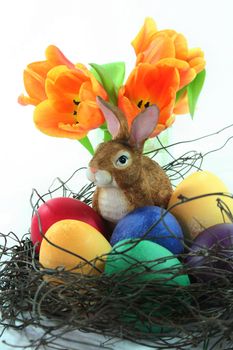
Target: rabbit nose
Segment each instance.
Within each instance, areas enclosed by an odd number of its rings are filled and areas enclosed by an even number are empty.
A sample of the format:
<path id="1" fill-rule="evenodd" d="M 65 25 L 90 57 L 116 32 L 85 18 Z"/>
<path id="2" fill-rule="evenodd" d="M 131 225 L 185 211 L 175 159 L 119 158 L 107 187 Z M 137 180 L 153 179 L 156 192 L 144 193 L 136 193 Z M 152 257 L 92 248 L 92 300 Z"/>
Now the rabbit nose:
<path id="1" fill-rule="evenodd" d="M 93 167 L 90 167 L 90 171 L 94 174 L 97 172 L 97 168 Z"/>

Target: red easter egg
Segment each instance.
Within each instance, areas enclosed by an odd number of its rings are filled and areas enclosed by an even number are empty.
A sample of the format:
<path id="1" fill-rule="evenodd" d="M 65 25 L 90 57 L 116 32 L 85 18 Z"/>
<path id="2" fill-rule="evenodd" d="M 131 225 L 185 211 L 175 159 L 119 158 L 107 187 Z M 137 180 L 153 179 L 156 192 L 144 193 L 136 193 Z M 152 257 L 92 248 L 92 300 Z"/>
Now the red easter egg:
<path id="1" fill-rule="evenodd" d="M 98 215 L 96 211 L 86 204 L 78 200 L 73 198 L 63 197 L 57 197 L 59 198 L 54 198 L 47 201 L 40 206 L 35 214 L 33 215 L 31 225 L 31 239 L 33 244 L 41 242 L 43 237 L 48 229 L 52 225 L 56 222 L 67 219 L 79 220 L 88 224 L 95 228 L 104 235 L 106 236 L 106 230 L 103 219 Z"/>

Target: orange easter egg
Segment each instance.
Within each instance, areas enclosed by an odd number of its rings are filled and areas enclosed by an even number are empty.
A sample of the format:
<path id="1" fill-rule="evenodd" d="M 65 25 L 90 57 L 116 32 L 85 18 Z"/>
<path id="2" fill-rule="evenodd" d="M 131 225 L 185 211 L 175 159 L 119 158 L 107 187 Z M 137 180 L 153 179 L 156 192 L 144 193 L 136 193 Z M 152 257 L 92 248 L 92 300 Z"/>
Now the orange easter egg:
<path id="1" fill-rule="evenodd" d="M 42 241 L 39 256 L 39 260 L 43 268 L 55 269 L 59 267 L 74 272 L 91 275 L 98 274 L 104 270 L 105 260 L 104 256 L 110 252 L 111 246 L 104 236 L 92 226 L 82 221 L 65 219 L 67 220 L 62 220 L 55 223 L 48 229 Z M 61 250 L 60 247 L 68 251 Z"/>
<path id="2" fill-rule="evenodd" d="M 186 237 L 194 238 L 202 231 L 207 228 L 224 222 L 228 223 L 231 222 L 227 215 L 221 212 L 217 200 L 220 199 L 228 206 L 229 210 L 233 213 L 233 199 L 219 194 L 221 195 L 212 195 L 192 200 L 178 205 L 169 211 L 176 217 L 182 228 Z M 185 197 L 190 198 L 213 193 L 227 193 L 229 191 L 225 184 L 214 174 L 208 171 L 199 171 L 190 175 L 180 183 L 172 194 L 168 207 L 168 209 L 180 201 L 179 196 L 182 195 Z"/>

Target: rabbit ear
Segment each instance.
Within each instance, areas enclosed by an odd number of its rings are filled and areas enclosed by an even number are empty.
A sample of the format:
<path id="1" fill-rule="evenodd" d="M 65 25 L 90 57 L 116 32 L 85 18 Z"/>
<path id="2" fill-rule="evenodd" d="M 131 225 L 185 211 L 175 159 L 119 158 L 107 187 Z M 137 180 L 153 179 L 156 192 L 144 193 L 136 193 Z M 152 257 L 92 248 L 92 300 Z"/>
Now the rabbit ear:
<path id="1" fill-rule="evenodd" d="M 129 137 L 128 124 L 126 119 L 122 112 L 115 106 L 109 103 L 104 100 L 99 96 L 97 96 L 96 100 L 98 105 L 102 112 L 107 123 L 107 126 L 109 131 L 113 138 L 114 139 L 128 139 Z"/>
<path id="2" fill-rule="evenodd" d="M 146 140 L 152 133 L 156 127 L 158 123 L 159 115 L 159 110 L 157 106 L 156 105 L 152 105 L 148 107 L 137 116 L 133 121 L 131 129 L 130 138 L 130 144 L 135 147 L 136 145 L 136 148 L 142 148 Z"/>

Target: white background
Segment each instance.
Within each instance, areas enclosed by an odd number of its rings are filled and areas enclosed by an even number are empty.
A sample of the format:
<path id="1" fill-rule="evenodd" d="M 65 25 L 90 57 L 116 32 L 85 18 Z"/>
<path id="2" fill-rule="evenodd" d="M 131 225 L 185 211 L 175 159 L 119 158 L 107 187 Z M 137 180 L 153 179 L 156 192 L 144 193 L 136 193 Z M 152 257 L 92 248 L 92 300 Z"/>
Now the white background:
<path id="1" fill-rule="evenodd" d="M 187 140 L 219 130 L 233 122 L 232 104 L 233 98 L 233 23 L 232 19 L 233 5 L 232 0 L 197 0 L 193 1 L 181 0 L 68 0 L 7 0 L 0 3 L 0 42 L 1 46 L 0 63 L 0 186 L 0 232 L 6 233 L 11 230 L 20 235 L 28 231 L 30 225 L 31 211 L 29 200 L 32 188 L 36 187 L 41 194 L 45 193 L 54 178 L 58 176 L 66 180 L 75 169 L 87 165 L 90 156 L 76 141 L 49 137 L 41 133 L 34 127 L 32 119 L 33 106 L 23 107 L 17 104 L 17 98 L 23 91 L 23 70 L 28 63 L 44 59 L 44 49 L 51 44 L 56 44 L 71 61 L 87 64 L 88 62 L 103 63 L 115 61 L 126 61 L 128 73 L 132 69 L 135 61 L 134 51 L 130 44 L 142 25 L 146 16 L 154 17 L 159 29 L 170 28 L 182 33 L 187 37 L 190 47 L 200 46 L 205 52 L 207 64 L 207 78 L 193 122 L 189 116 L 178 116 L 176 122 L 172 128 L 172 139 L 177 140 Z M 232 143 L 230 141 L 221 153 L 214 153 L 206 158 L 203 168 L 213 172 L 223 179 L 232 192 L 233 188 L 232 175 L 233 170 Z M 233 128 L 230 131 L 197 144 L 197 148 L 203 152 L 221 145 L 229 135 L 233 135 Z M 176 152 L 184 153 L 182 147 Z"/>

